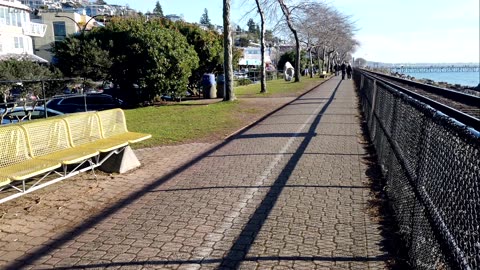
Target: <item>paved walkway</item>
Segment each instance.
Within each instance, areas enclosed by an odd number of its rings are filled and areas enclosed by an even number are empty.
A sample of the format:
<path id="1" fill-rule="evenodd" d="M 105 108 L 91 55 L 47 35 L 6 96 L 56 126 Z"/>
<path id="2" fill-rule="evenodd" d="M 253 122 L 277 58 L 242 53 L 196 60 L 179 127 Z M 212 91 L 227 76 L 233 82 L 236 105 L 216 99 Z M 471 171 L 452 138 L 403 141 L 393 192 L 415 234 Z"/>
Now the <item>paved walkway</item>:
<path id="1" fill-rule="evenodd" d="M 144 165 L 138 170 L 97 183 L 94 188 L 103 188 L 88 202 L 69 203 L 62 211 L 49 213 L 41 220 L 24 215 L 25 223 L 21 226 L 12 226 L 13 217 L 0 223 L 0 267 L 8 269 L 275 269 L 385 269 L 388 256 L 382 251 L 380 226 L 367 214 L 369 191 L 365 174 L 367 167 L 362 161 L 365 151 L 360 143 L 360 123 L 352 81 L 341 81 L 336 77 L 277 111 L 249 129 L 218 145 L 202 144 L 138 150 L 137 154 Z M 86 204 L 98 206 L 94 211 L 84 212 L 81 207 Z M 180 165 L 174 163 L 181 159 L 191 161 Z M 72 181 L 63 181 L 62 186 L 72 185 Z M 78 197 L 92 188 L 79 191 Z"/>

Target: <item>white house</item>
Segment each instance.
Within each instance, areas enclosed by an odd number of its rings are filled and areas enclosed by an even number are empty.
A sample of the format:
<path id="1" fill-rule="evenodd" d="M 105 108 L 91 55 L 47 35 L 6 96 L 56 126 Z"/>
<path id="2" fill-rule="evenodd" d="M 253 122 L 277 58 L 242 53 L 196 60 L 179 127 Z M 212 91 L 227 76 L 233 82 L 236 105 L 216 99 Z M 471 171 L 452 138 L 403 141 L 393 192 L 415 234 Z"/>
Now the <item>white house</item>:
<path id="1" fill-rule="evenodd" d="M 253 67 L 261 65 L 261 56 L 260 47 L 244 47 L 243 50 L 243 56 L 239 61 L 239 66 L 246 67 Z M 265 54 L 264 52 L 266 66 L 272 64 L 271 57 L 270 58 L 272 48 L 265 48 Z"/>
<path id="2" fill-rule="evenodd" d="M 30 22 L 30 8 L 16 0 L 0 0 L 0 60 L 9 58 L 26 59 L 43 62 L 47 62 L 45 60 L 35 55 L 33 50 L 32 37 L 44 37 L 47 27 L 45 24 Z"/>

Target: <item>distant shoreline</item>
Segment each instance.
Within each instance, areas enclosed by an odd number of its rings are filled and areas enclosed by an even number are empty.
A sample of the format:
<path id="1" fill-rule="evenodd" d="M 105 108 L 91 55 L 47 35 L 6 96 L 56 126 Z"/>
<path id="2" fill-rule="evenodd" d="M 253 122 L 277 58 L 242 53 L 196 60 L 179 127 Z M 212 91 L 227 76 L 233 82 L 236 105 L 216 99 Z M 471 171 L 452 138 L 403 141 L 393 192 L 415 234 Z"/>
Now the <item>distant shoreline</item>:
<path id="1" fill-rule="evenodd" d="M 454 84 L 442 81 L 437 81 L 430 79 L 417 78 L 413 76 L 396 72 L 390 72 L 390 70 L 383 68 L 374 68 L 373 70 L 386 74 L 397 77 L 414 81 L 430 85 L 449 89 L 471 94 L 476 96 L 480 96 L 480 83 L 476 86 L 471 86 L 458 84 Z"/>

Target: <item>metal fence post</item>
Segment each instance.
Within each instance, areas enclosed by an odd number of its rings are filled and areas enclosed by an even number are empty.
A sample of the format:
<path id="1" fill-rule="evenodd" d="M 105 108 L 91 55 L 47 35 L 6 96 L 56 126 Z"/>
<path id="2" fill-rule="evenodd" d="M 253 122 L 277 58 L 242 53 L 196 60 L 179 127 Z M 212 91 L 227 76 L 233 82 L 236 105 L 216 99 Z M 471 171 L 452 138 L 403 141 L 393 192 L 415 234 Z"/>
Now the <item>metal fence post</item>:
<path id="1" fill-rule="evenodd" d="M 371 120 L 373 119 L 374 111 L 376 103 L 377 87 L 377 81 L 375 78 L 373 81 L 373 92 L 371 104 L 371 109 L 369 115 L 369 119 Z"/>
<path id="2" fill-rule="evenodd" d="M 371 138 L 372 142 L 376 139 L 376 127 L 375 116 L 374 112 L 376 104 L 377 86 L 377 81 L 375 78 L 373 81 L 373 87 L 372 91 L 373 91 L 371 104 L 371 108 L 369 114 L 369 121 L 371 124 L 372 130 L 370 130 L 371 134 Z"/>
<path id="3" fill-rule="evenodd" d="M 48 118 L 48 115 L 46 105 L 46 99 L 45 88 L 45 84 L 44 80 L 41 81 L 42 93 L 42 97 L 44 105 L 45 118 Z"/>

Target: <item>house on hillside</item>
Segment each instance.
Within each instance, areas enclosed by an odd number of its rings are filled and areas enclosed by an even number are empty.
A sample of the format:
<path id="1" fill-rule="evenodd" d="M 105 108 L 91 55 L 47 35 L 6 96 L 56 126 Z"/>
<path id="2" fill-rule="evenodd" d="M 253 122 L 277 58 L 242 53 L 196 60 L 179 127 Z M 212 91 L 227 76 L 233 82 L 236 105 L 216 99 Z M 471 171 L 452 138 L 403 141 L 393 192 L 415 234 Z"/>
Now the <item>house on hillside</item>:
<path id="1" fill-rule="evenodd" d="M 248 47 L 238 47 L 243 50 L 243 56 L 240 58 L 239 63 L 239 67 L 243 69 L 254 68 L 256 68 L 261 65 L 261 54 L 260 47 L 255 47 L 252 46 Z M 273 67 L 275 63 L 272 62 L 271 57 L 274 53 L 275 49 L 271 47 L 267 47 L 264 54 L 266 67 Z"/>
<path id="2" fill-rule="evenodd" d="M 80 33 L 87 22 L 89 23 L 85 28 L 86 32 L 95 27 L 103 25 L 90 17 L 90 16 L 73 11 L 64 11 L 62 12 L 45 10 L 35 16 L 33 20 L 44 24 L 48 26 L 45 35 L 41 37 L 34 37 L 35 54 L 49 61 L 52 61 L 51 45 L 55 42 L 59 42 L 65 39 L 69 35 L 77 33 Z"/>
<path id="3" fill-rule="evenodd" d="M 27 6 L 16 0 L 0 0 L 0 60 L 11 59 L 28 60 L 40 62 L 48 62 L 44 59 L 35 55 L 34 54 L 33 37 L 44 37 L 48 25 L 41 23 L 30 22 L 30 15 L 31 9 Z"/>

